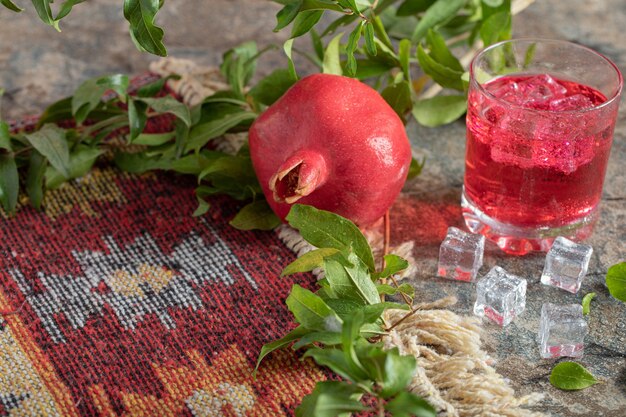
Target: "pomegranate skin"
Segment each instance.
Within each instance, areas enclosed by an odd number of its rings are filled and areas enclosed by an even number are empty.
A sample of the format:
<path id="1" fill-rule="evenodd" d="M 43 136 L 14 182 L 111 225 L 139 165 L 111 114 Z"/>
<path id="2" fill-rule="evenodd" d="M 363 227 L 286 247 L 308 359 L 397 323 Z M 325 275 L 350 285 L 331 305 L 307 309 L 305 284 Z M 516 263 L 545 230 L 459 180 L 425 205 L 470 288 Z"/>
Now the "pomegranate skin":
<path id="1" fill-rule="evenodd" d="M 352 78 L 326 74 L 315 74 L 302 79 L 295 84 L 254 122 L 249 131 L 250 152 L 254 168 L 268 202 L 275 213 L 283 220 L 288 213 L 292 204 L 296 202 L 336 213 L 351 220 L 360 226 L 367 226 L 380 218 L 393 203 L 405 183 L 411 160 L 411 148 L 402 122 L 394 111 L 374 89 Z"/>

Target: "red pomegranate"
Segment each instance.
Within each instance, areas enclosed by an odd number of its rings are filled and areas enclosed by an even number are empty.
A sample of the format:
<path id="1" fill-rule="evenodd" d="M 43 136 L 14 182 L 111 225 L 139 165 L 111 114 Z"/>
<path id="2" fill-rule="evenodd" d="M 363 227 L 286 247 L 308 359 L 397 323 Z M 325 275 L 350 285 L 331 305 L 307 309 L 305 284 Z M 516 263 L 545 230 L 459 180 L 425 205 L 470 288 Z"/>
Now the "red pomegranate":
<path id="1" fill-rule="evenodd" d="M 307 204 L 336 213 L 351 220 L 360 226 L 365 226 L 379 219 L 393 203 L 406 180 L 411 160 L 411 150 L 403 123 L 394 111 L 375 90 L 355 79 L 335 75 L 315 74 L 302 79 L 295 84 L 254 122 L 249 131 L 249 145 L 254 168 L 269 204 L 280 218 L 284 219 L 293 203 Z"/>

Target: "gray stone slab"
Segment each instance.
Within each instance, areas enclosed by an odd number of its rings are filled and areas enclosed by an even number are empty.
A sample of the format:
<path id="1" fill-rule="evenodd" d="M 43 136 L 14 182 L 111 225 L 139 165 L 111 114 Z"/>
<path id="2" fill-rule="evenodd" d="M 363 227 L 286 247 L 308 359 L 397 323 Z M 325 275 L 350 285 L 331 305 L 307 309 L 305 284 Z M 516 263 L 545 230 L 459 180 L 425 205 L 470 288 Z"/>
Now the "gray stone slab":
<path id="1" fill-rule="evenodd" d="M 540 408 L 557 416 L 626 416 L 626 305 L 611 298 L 603 283 L 607 267 L 626 258 L 626 110 L 621 110 L 603 196 L 601 219 L 590 242 L 595 249 L 589 272 L 578 295 L 574 295 L 541 285 L 539 279 L 543 265 L 543 255 L 531 255 L 520 258 L 504 256 L 494 247 L 488 248 L 482 273 L 496 264 L 529 279 L 527 311 L 505 330 L 489 324 L 485 326 L 486 349 L 498 360 L 497 370 L 512 380 L 514 387 L 522 394 L 538 391 L 547 393 L 548 399 Z M 58 33 L 40 23 L 30 5 L 26 5 L 27 11 L 19 15 L 0 9 L 0 85 L 7 90 L 1 109 L 6 118 L 38 113 L 48 104 L 71 93 L 82 80 L 96 75 L 121 72 L 130 74 L 144 72 L 153 57 L 136 51 L 128 36 L 127 25 L 122 18 L 122 3 L 118 0 L 102 0 L 79 5 L 62 24 L 63 33 Z M 250 0 L 168 0 L 158 20 L 166 32 L 166 42 L 171 56 L 190 58 L 202 64 L 217 64 L 225 50 L 243 41 L 253 39 L 262 46 L 284 42 L 286 33 L 275 34 L 271 31 L 278 6 L 268 1 Z M 623 30 L 626 26 L 626 3 L 622 0 L 539 0 L 514 19 L 514 32 L 517 37 L 527 36 L 566 39 L 590 46 L 612 58 L 626 72 L 626 45 L 623 41 Z M 416 152 L 427 156 L 428 161 L 424 173 L 407 191 L 415 205 L 415 218 L 408 222 L 425 221 L 445 226 L 462 224 L 459 205 L 463 173 L 465 127 L 463 121 L 435 129 L 428 129 L 410 125 L 409 132 Z M 546 300 L 562 303 L 580 302 L 582 295 L 592 290 L 598 294 L 592 305 L 585 357 L 580 361 L 604 382 L 581 392 L 562 392 L 550 386 L 548 376 L 555 361 L 540 360 L 535 340 L 541 304 Z M 452 294 L 459 298 L 458 312 L 469 313 L 474 299 L 474 286 L 434 278 L 439 241 L 422 233 L 416 224 L 418 275 L 414 281 L 423 297 L 430 299 Z M 286 62 L 280 51 L 274 51 L 263 58 L 260 68 L 262 74 Z"/>

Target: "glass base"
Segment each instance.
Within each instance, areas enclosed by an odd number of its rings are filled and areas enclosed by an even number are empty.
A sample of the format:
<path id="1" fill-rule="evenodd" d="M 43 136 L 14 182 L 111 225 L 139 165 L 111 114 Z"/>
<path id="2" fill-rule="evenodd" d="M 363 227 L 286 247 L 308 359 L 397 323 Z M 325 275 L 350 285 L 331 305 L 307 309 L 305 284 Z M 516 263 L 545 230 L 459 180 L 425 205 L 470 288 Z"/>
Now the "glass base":
<path id="1" fill-rule="evenodd" d="M 490 217 L 484 213 L 468 198 L 463 189 L 462 198 L 462 211 L 465 222 L 469 230 L 474 233 L 479 233 L 495 243 L 506 253 L 514 255 L 523 255 L 535 251 L 548 252 L 555 238 L 559 236 L 563 236 L 575 242 L 579 242 L 587 238 L 592 234 L 594 225 L 600 215 L 597 207 L 585 217 L 575 222 L 557 227 L 521 227 L 501 222 Z"/>

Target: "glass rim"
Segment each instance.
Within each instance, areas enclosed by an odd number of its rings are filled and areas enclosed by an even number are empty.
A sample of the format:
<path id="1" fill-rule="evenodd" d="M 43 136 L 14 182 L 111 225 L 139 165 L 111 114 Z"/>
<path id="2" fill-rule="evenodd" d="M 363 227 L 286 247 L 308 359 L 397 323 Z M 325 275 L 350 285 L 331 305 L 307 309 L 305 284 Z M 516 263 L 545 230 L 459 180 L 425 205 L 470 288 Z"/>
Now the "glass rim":
<path id="1" fill-rule="evenodd" d="M 500 103 L 510 107 L 521 109 L 526 111 L 535 112 L 543 114 L 573 114 L 599 110 L 610 105 L 620 98 L 623 88 L 624 81 L 622 73 L 613 61 L 601 53 L 583 45 L 569 41 L 545 38 L 535 38 L 527 37 L 504 40 L 485 47 L 478 51 L 472 59 L 469 66 L 469 75 L 470 83 L 474 83 L 480 92 Z M 549 43 L 565 45 L 589 52 L 606 62 L 613 69 L 617 76 L 618 82 L 618 86 L 614 94 L 604 102 L 594 106 L 582 109 L 566 110 L 532 109 L 499 98 L 484 88 L 484 84 L 477 81 L 474 75 L 474 66 L 478 59 L 485 55 L 489 51 L 506 44 L 520 43 L 521 42 Z"/>

